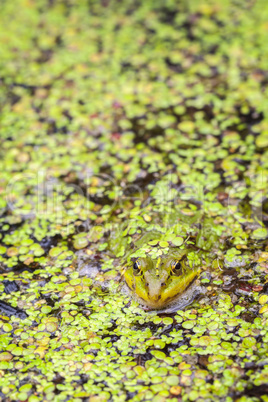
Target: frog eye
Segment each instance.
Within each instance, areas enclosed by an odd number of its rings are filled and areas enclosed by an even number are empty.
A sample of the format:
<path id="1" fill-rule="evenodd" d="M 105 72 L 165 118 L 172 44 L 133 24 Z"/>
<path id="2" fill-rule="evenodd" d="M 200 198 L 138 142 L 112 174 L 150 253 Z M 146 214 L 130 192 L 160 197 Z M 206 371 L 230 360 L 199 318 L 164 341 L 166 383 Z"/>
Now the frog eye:
<path id="1" fill-rule="evenodd" d="M 138 260 L 134 262 L 133 266 L 133 270 L 135 271 L 139 271 L 141 266 Z"/>
<path id="2" fill-rule="evenodd" d="M 174 261 L 172 264 L 172 270 L 174 273 L 178 273 L 180 270 L 181 269 L 181 265 L 180 261 Z"/>

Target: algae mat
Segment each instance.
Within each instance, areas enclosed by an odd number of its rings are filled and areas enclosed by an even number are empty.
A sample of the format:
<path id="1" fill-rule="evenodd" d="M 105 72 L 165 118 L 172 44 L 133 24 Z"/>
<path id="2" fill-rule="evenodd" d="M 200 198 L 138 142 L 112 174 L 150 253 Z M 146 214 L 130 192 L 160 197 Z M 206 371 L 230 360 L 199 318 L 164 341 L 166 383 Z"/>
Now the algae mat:
<path id="1" fill-rule="evenodd" d="M 155 401 L 268 401 L 268 255 L 267 238 L 268 216 L 268 94 L 267 90 L 268 74 L 268 7 L 265 1 L 108 1 L 13 0 L 0 3 L 0 218 L 1 340 L 0 369 L 1 399 L 8 401 Z M 168 315 L 144 311 L 134 300 L 120 291 L 120 275 L 124 253 L 134 234 L 150 231 L 154 225 L 170 240 L 198 237 L 200 248 L 213 243 L 215 258 L 204 268 L 201 279 L 205 294 L 185 309 Z"/>

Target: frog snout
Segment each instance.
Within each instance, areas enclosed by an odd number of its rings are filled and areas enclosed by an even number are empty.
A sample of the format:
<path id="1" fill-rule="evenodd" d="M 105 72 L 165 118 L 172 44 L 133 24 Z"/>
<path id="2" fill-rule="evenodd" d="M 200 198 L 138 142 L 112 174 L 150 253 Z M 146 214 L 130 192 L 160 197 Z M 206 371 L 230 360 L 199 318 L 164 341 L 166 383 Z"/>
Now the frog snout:
<path id="1" fill-rule="evenodd" d="M 148 293 L 151 300 L 156 301 L 160 300 L 161 296 L 161 284 L 159 283 L 151 283 L 148 288 Z"/>
<path id="2" fill-rule="evenodd" d="M 151 301 L 156 302 L 160 300 L 161 299 L 161 295 L 159 293 L 158 295 L 152 296 L 150 296 Z"/>

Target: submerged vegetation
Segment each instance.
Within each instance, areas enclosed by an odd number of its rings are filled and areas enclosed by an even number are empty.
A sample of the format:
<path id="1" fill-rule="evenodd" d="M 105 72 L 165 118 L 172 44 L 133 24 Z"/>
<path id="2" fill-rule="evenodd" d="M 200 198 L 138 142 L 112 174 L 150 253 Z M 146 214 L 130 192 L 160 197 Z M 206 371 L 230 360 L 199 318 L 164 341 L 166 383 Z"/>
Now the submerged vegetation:
<path id="1" fill-rule="evenodd" d="M 268 122 L 268 23 L 268 5 L 261 0 L 209 1 L 192 0 L 94 1 L 13 0 L 0 2 L 0 258 L 1 315 L 0 396 L 5 401 L 68 401 L 77 402 L 128 401 L 268 401 Z M 150 240 L 150 253 L 155 256 L 169 253 L 169 247 L 191 247 L 188 264 L 197 264 L 201 271 L 199 279 L 203 293 L 187 307 L 171 313 L 144 310 L 134 298 L 122 291 L 122 275 L 128 254 L 139 237 L 156 229 L 160 235 Z M 145 257 L 147 250 L 141 243 L 140 256 Z"/>

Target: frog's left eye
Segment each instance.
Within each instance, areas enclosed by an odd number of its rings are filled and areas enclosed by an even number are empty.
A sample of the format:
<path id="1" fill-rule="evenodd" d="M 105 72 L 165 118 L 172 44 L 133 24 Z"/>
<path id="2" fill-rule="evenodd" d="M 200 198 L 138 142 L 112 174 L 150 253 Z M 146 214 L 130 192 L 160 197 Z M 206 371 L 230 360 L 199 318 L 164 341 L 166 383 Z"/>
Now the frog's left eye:
<path id="1" fill-rule="evenodd" d="M 172 270 L 175 274 L 179 273 L 180 269 L 181 269 L 181 265 L 180 261 L 174 261 L 172 264 Z"/>
<path id="2" fill-rule="evenodd" d="M 141 266 L 139 262 L 140 261 L 135 261 L 133 265 L 133 270 L 137 272 L 139 271 Z"/>

